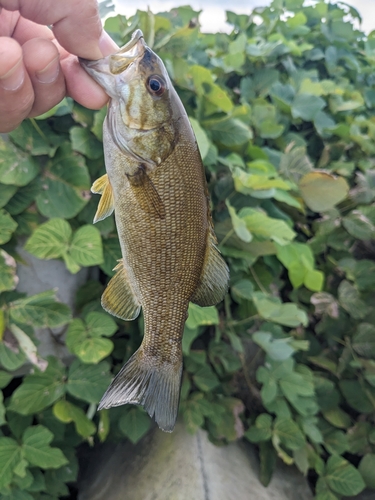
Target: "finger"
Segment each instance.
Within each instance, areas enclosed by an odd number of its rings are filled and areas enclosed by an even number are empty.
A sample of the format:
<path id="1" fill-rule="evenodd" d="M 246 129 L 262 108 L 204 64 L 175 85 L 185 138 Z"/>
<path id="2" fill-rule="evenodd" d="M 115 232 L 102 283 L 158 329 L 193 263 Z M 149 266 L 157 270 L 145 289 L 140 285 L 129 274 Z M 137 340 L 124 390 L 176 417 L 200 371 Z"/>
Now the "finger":
<path id="1" fill-rule="evenodd" d="M 71 55 L 60 62 L 64 73 L 67 89 L 67 94 L 82 105 L 91 109 L 99 109 L 105 105 L 108 100 L 108 96 L 104 91 L 83 69 L 75 56 Z"/>
<path id="2" fill-rule="evenodd" d="M 109 54 L 108 38 L 103 33 L 102 26 L 98 11 L 97 0 L 87 0 L 83 1 L 75 0 L 66 0 L 62 1 L 50 0 L 0 0 L 0 5 L 9 10 L 19 10 L 22 16 L 36 23 L 46 25 L 52 25 L 54 34 L 59 43 L 69 52 L 83 58 L 92 59 L 98 59 Z"/>
<path id="3" fill-rule="evenodd" d="M 28 74 L 24 66 L 21 46 L 13 39 L 6 37 L 0 37 L 0 132 L 8 132 L 17 127 L 28 114 L 32 108 L 34 100 L 34 91 Z"/>
<path id="4" fill-rule="evenodd" d="M 58 49 L 51 41 L 40 38 L 27 41 L 23 46 L 23 61 L 33 86 L 34 92 L 34 102 L 28 116 L 37 116 L 47 111 L 60 102 L 66 94 L 65 79 L 60 64 L 60 55 Z"/>

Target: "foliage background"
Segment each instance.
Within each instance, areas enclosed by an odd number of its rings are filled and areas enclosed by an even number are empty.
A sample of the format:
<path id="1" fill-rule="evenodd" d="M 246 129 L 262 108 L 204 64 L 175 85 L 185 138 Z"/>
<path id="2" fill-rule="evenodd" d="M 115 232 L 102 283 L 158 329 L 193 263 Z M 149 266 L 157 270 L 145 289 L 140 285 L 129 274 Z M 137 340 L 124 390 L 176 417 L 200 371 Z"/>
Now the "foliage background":
<path id="1" fill-rule="evenodd" d="M 220 445 L 243 437 L 259 446 L 262 483 L 269 483 L 277 456 L 309 476 L 318 500 L 336 500 L 375 486 L 375 316 L 373 307 L 375 286 L 375 116 L 375 32 L 366 36 L 358 29 L 359 13 L 345 3 L 329 4 L 321 0 L 307 7 L 302 0 L 274 0 L 269 7 L 256 9 L 250 17 L 226 12 L 233 33 L 201 34 L 197 12 L 186 6 L 156 15 L 139 11 L 131 20 L 119 15 L 106 20 L 106 28 L 121 46 L 137 26 L 143 30 L 147 43 L 162 57 L 189 114 L 205 163 L 219 245 L 231 268 L 231 288 L 224 302 L 213 308 L 190 307 L 183 343 L 185 364 L 180 411 L 189 431 L 205 428 L 213 442 Z M 112 318 L 100 308 L 100 296 L 120 255 L 113 216 L 92 226 L 98 198 L 89 194 L 90 183 L 104 173 L 101 129 L 106 110 L 90 111 L 67 99 L 41 118 L 29 120 L 0 142 L 0 365 L 0 425 L 0 498 L 19 500 L 56 500 L 74 491 L 78 470 L 77 452 L 83 444 L 125 437 L 136 443 L 150 428 L 150 419 L 140 408 L 127 406 L 97 413 L 95 408 L 112 377 L 141 342 L 142 321 L 128 323 Z M 100 280 L 88 281 L 78 292 L 74 310 L 57 301 L 54 290 L 28 297 L 16 291 L 18 255 L 16 245 L 21 243 L 28 252 L 41 259 L 63 259 L 68 272 L 75 273 L 82 267 L 100 266 Z M 65 344 L 74 357 L 69 367 L 53 356 L 43 361 L 37 354 L 35 328 L 66 326 Z M 16 374 L 21 368 L 27 375 L 19 379 Z"/>

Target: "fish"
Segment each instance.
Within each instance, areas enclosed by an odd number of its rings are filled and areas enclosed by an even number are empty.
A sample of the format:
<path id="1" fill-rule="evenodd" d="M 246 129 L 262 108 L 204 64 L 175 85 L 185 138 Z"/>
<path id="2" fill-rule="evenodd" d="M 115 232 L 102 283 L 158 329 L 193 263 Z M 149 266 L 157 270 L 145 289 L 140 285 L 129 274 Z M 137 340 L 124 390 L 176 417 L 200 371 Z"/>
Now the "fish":
<path id="1" fill-rule="evenodd" d="M 144 335 L 141 345 L 117 374 L 101 400 L 97 410 L 128 404 L 142 405 L 163 431 L 172 432 L 178 413 L 183 362 L 182 349 L 182 338 L 190 301 L 203 307 L 218 304 L 224 297 L 228 289 L 229 270 L 217 247 L 210 207 L 210 202 L 204 168 L 194 133 L 185 110 L 162 61 L 146 44 L 141 30 L 136 30 L 127 44 L 117 52 L 97 61 L 79 59 L 82 67 L 106 92 L 110 98 L 103 126 L 103 142 L 106 173 L 92 184 L 92 192 L 101 195 L 94 222 L 104 219 L 114 212 L 122 256 L 115 268 L 116 272 L 109 282 L 102 296 L 101 303 L 105 311 L 124 320 L 135 320 L 142 309 L 144 318 Z"/>

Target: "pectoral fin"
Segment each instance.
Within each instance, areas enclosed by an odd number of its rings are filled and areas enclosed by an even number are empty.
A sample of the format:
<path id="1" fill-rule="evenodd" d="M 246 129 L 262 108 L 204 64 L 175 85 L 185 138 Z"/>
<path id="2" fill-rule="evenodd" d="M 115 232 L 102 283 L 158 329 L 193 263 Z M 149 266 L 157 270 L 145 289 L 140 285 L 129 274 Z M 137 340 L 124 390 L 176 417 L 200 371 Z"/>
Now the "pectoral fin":
<path id="1" fill-rule="evenodd" d="M 95 223 L 106 218 L 111 215 L 114 209 L 114 200 L 113 191 L 110 183 L 107 174 L 105 174 L 94 182 L 91 188 L 91 191 L 96 194 L 101 194 L 101 196 L 95 216 L 93 222 Z"/>
<path id="2" fill-rule="evenodd" d="M 127 175 L 129 182 L 137 200 L 141 207 L 144 211 L 155 215 L 162 219 L 165 218 L 165 207 L 161 198 L 146 171 L 145 166 L 141 164 L 135 174 L 131 175 Z"/>
<path id="3" fill-rule="evenodd" d="M 120 260 L 118 265 L 113 269 L 117 271 L 115 275 L 110 281 L 102 296 L 101 302 L 104 309 L 111 314 L 124 320 L 134 320 L 139 314 L 141 306 L 134 294 L 128 279 L 127 273 L 122 260 Z"/>
<path id="4" fill-rule="evenodd" d="M 200 279 L 200 283 L 193 296 L 190 300 L 198 305 L 203 307 L 215 305 L 223 299 L 228 288 L 229 274 L 229 270 L 227 265 L 215 245 L 215 240 L 210 231 L 204 264 Z"/>

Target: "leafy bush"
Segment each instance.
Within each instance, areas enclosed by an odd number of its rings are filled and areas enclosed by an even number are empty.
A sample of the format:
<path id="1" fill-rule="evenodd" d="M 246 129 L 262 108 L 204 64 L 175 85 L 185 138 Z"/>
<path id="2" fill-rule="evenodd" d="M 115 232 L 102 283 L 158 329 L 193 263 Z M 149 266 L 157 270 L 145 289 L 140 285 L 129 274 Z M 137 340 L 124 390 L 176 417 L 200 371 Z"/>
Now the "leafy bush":
<path id="1" fill-rule="evenodd" d="M 255 9 L 251 17 L 227 12 L 232 34 L 203 34 L 199 32 L 198 13 L 186 6 L 156 15 L 140 11 L 131 19 L 116 15 L 106 21 L 106 28 L 121 45 L 137 26 L 143 30 L 147 42 L 162 57 L 189 114 L 204 159 L 213 205 L 213 213 L 221 250 L 231 267 L 231 287 L 224 303 L 210 309 L 191 305 L 183 341 L 185 364 L 180 410 L 189 431 L 204 427 L 217 445 L 244 437 L 258 446 L 263 484 L 270 480 L 277 455 L 313 478 L 317 500 L 332 500 L 359 493 L 366 486 L 375 489 L 375 315 L 373 307 L 375 287 L 375 70 L 375 33 L 366 36 L 355 27 L 360 19 L 356 10 L 340 2 L 336 6 L 320 1 L 306 7 L 303 0 L 274 0 L 270 7 Z M 104 173 L 101 129 L 106 110 L 93 112 L 67 99 L 45 116 L 27 121 L 0 143 L 0 330 L 3 336 L 0 345 L 0 384 L 5 395 L 0 407 L 0 490 L 4 498 L 52 500 L 68 494 L 67 483 L 74 483 L 78 469 L 76 453 L 81 444 L 125 437 L 136 443 L 150 427 L 149 417 L 139 408 L 127 406 L 96 413 L 96 406 L 111 377 L 140 343 L 142 326 L 113 319 L 101 309 L 99 298 L 120 254 L 113 217 L 91 226 L 98 198 L 89 194 L 90 183 Z M 15 291 L 17 247 L 26 238 L 25 250 L 42 259 L 62 258 L 69 272 L 76 273 L 83 266 L 100 266 L 100 281 L 89 281 L 78 291 L 75 311 L 56 300 L 53 290 L 29 297 Z M 34 328 L 67 326 L 65 341 L 75 360 L 67 367 L 51 356 L 47 366 L 36 354 Z M 36 365 L 24 379 L 15 378 L 15 371 L 30 362 Z"/>

